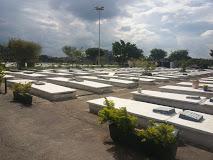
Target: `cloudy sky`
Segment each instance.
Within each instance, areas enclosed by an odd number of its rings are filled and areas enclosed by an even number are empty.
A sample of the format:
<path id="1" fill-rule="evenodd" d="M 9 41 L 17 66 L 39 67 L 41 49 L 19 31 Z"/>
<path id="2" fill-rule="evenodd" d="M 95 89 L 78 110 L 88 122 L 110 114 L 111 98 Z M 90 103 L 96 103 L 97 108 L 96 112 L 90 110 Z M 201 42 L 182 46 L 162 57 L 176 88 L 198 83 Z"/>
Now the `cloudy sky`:
<path id="1" fill-rule="evenodd" d="M 6 42 L 9 38 L 14 37 L 30 40 L 40 43 L 43 48 L 43 54 L 55 56 L 64 56 L 61 50 L 62 46 L 67 45 L 86 48 L 98 46 L 98 14 L 93 8 L 98 5 L 103 5 L 106 9 L 102 12 L 101 31 L 101 44 L 102 48 L 111 50 L 112 46 L 112 42 L 122 39 L 136 44 L 145 51 L 145 54 L 149 54 L 150 49 L 155 48 L 161 48 L 170 52 L 176 49 L 188 49 L 191 56 L 208 58 L 209 49 L 213 49 L 213 0 L 0 0 L 0 42 Z"/>

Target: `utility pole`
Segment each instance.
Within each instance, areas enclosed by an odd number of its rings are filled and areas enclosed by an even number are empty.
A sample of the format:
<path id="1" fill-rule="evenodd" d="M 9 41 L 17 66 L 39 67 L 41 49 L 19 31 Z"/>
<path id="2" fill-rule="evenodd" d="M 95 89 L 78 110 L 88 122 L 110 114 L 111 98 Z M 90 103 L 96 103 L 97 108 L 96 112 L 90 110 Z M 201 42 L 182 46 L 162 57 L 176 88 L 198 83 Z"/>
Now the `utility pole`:
<path id="1" fill-rule="evenodd" d="M 101 15 L 101 11 L 105 9 L 104 8 L 103 6 L 96 6 L 95 8 L 97 12 L 98 10 L 99 22 L 99 44 L 98 57 L 98 65 L 102 64 L 100 62 L 100 21 Z"/>

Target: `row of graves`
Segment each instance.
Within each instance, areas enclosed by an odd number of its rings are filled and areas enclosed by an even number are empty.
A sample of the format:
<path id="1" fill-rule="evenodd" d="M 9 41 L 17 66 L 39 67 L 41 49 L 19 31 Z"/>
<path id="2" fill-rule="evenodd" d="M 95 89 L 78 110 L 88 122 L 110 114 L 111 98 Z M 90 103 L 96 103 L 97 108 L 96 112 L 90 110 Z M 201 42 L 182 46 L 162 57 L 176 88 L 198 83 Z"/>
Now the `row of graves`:
<path id="1" fill-rule="evenodd" d="M 114 97 L 106 97 L 110 100 L 113 100 L 115 104 L 115 107 L 123 106 L 124 103 L 128 112 L 133 115 L 137 116 L 139 120 L 139 125 L 145 128 L 150 120 L 154 120 L 158 122 L 162 122 L 174 125 L 181 131 L 180 136 L 186 141 L 198 146 L 204 147 L 212 151 L 213 151 L 213 87 L 212 83 L 213 81 L 213 77 L 209 77 L 207 78 L 202 78 L 199 80 L 180 82 L 175 85 L 167 85 L 160 87 L 158 91 L 148 90 L 141 90 L 140 87 L 137 91 L 131 92 L 133 100 L 131 99 L 125 99 Z M 104 107 L 104 100 L 105 99 L 101 98 L 88 101 L 90 112 L 97 114 L 100 109 Z"/>
<path id="2" fill-rule="evenodd" d="M 211 71 L 207 70 L 203 71 L 191 70 L 184 74 L 179 72 L 178 69 L 167 69 L 157 68 L 154 72 L 153 70 L 152 76 L 145 76 L 141 74 L 141 68 L 122 68 L 120 69 L 104 69 L 106 70 L 98 69 L 94 70 L 88 69 L 79 70 L 75 69 L 69 70 L 64 69 L 52 70 L 30 71 L 6 71 L 7 75 L 5 77 L 8 81 L 8 85 L 11 86 L 16 83 L 20 83 L 24 84 L 29 82 L 32 83 L 32 87 L 31 94 L 38 95 L 43 98 L 50 100 L 64 100 L 72 98 L 76 98 L 76 90 L 83 90 L 98 94 L 108 93 L 113 92 L 113 87 L 128 88 L 135 88 L 139 85 L 148 84 L 153 84 L 161 82 L 168 82 L 175 79 L 186 79 L 200 75 L 205 75 L 210 73 Z M 202 83 L 209 82 L 210 81 L 205 81 Z M 176 90 L 181 89 L 180 87 Z"/>
<path id="3" fill-rule="evenodd" d="M 139 118 L 138 125 L 143 127 L 147 126 L 150 120 L 172 124 L 180 130 L 180 136 L 186 141 L 213 151 L 213 77 L 211 77 L 213 70 L 189 70 L 183 73 L 179 72 L 179 69 L 172 69 L 158 68 L 152 72 L 152 75 L 143 75 L 140 68 L 126 68 L 115 69 L 97 69 L 93 70 L 89 69 L 76 69 L 68 70 L 64 69 L 52 70 L 30 71 L 8 71 L 6 76 L 8 87 L 18 83 L 24 84 L 29 82 L 32 83 L 30 94 L 52 101 L 61 101 L 79 97 L 76 93 L 79 90 L 83 90 L 98 94 L 110 93 L 114 91 L 114 88 L 135 88 L 136 91 L 130 93 L 133 95 L 129 99 L 125 99 L 111 96 L 107 97 L 109 100 L 113 100 L 117 108 L 124 105 L 129 113 Z M 104 98 L 100 98 L 87 101 L 91 113 L 97 114 L 99 110 L 105 107 L 104 102 Z M 158 88 L 158 91 L 148 90 L 144 90 L 137 86 L 145 84 L 152 85 L 156 83 L 163 83 L 164 85 Z M 182 80 L 174 85 L 166 85 L 167 81 Z M 200 77 L 199 80 L 195 77 Z M 195 78 L 197 80 L 190 80 Z"/>

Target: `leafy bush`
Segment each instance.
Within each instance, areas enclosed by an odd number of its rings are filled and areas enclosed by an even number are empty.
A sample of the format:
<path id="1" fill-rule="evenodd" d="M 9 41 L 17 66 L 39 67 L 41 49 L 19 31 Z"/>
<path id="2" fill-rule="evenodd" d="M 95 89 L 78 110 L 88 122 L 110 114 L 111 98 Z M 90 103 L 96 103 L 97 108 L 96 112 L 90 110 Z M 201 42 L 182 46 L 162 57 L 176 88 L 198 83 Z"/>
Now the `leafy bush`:
<path id="1" fill-rule="evenodd" d="M 175 134 L 175 130 L 174 126 L 168 124 L 160 123 L 151 123 L 146 130 L 139 130 L 136 132 L 139 137 L 141 137 L 143 146 L 144 146 L 144 151 L 150 156 L 154 156 L 160 159 L 166 160 L 167 159 L 172 159 L 175 157 L 176 153 L 177 145 L 177 141 L 178 135 Z"/>
<path id="2" fill-rule="evenodd" d="M 208 91 L 208 85 L 203 85 L 203 89 L 204 91 Z"/>
<path id="3" fill-rule="evenodd" d="M 30 91 L 32 83 L 20 84 L 22 83 L 17 83 L 12 86 L 14 87 L 12 87 L 14 92 L 22 93 L 26 93 Z"/>
<path id="4" fill-rule="evenodd" d="M 140 130 L 136 133 L 143 138 L 143 141 L 150 142 L 158 145 L 167 146 L 165 145 L 176 143 L 176 139 L 173 133 L 175 129 L 174 126 L 168 124 L 160 123 L 151 123 L 151 125 L 149 125 L 147 129 L 143 130 Z"/>
<path id="5" fill-rule="evenodd" d="M 138 59 L 133 62 L 135 64 L 133 65 L 137 67 L 141 67 L 146 71 L 150 71 L 155 69 L 156 67 L 155 63 L 149 60 L 143 59 Z"/>
<path id="6" fill-rule="evenodd" d="M 147 128 L 143 130 L 136 129 L 137 119 L 136 117 L 128 114 L 125 108 L 116 109 L 114 106 L 114 102 L 106 98 L 104 103 L 105 107 L 99 111 L 99 119 L 100 123 L 110 122 L 109 127 L 110 135 L 114 142 L 122 143 L 141 151 L 149 157 L 154 157 L 160 160 L 170 160 L 174 159 L 176 154 L 177 148 L 178 133 L 172 125 L 161 123 L 157 123 L 151 122 Z"/>
<path id="7" fill-rule="evenodd" d="M 213 66 L 213 60 L 209 59 L 197 59 L 193 58 L 193 59 L 186 60 L 188 61 L 186 62 L 188 67 L 190 67 L 200 69 L 206 69 L 212 66 Z"/>
<path id="8" fill-rule="evenodd" d="M 136 126 L 137 122 L 137 118 L 134 116 L 128 114 L 126 109 L 127 108 L 123 107 L 119 109 L 114 108 L 114 102 L 109 100 L 106 97 L 105 100 L 104 105 L 107 105 L 101 110 L 100 110 L 98 114 L 99 118 L 99 122 L 103 124 L 104 123 L 109 122 L 114 124 L 124 133 L 128 133 L 134 131 L 134 129 Z"/>

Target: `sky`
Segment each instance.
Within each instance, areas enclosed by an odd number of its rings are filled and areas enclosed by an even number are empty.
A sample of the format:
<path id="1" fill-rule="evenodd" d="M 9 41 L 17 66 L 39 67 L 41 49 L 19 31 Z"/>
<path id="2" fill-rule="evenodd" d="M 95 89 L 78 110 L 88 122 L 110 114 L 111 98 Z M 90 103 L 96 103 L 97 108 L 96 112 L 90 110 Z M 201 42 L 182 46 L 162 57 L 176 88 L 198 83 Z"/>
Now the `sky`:
<path id="1" fill-rule="evenodd" d="M 209 58 L 209 50 L 213 48 L 213 0 L 0 0 L 0 42 L 5 43 L 11 38 L 19 38 L 37 42 L 43 47 L 42 54 L 54 56 L 65 56 L 61 49 L 64 45 L 68 45 L 86 49 L 92 47 L 98 47 L 98 16 L 97 11 L 93 8 L 96 6 L 104 6 L 104 10 L 101 14 L 101 48 L 112 50 L 112 43 L 121 39 L 134 43 L 140 48 L 144 50 L 144 55 L 149 55 L 152 48 L 160 48 L 165 50 L 169 53 L 177 49 L 187 49 L 191 57 L 200 58 Z"/>

